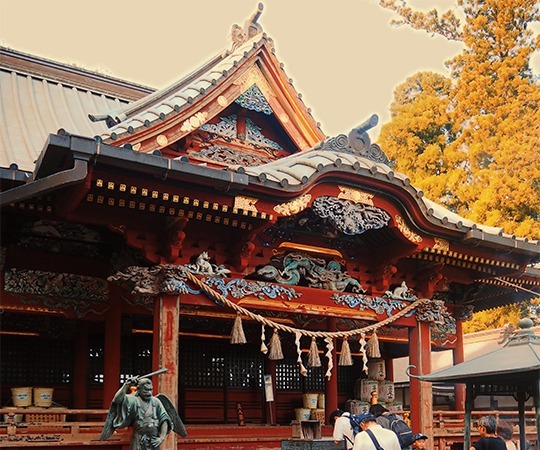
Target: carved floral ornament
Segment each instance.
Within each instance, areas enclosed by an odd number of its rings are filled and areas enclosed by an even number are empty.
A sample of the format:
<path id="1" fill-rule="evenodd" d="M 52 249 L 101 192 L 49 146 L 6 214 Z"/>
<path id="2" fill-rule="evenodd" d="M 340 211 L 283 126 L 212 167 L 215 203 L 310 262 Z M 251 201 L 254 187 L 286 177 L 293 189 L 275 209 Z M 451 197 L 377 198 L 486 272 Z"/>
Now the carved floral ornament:
<path id="1" fill-rule="evenodd" d="M 257 208 L 255 204 L 256 204 L 258 200 L 259 199 L 250 197 L 242 196 L 236 196 L 234 199 L 234 209 L 241 209 L 245 211 L 249 211 L 258 212 Z"/>
<path id="2" fill-rule="evenodd" d="M 4 291 L 23 295 L 18 297 L 22 302 L 34 305 L 42 303 L 47 306 L 67 310 L 72 310 L 76 317 L 83 317 L 92 312 L 97 314 L 101 314 L 108 309 L 108 289 L 107 282 L 100 278 L 64 273 L 57 273 L 25 269 L 12 269 L 5 271 L 5 280 Z"/>
<path id="3" fill-rule="evenodd" d="M 420 305 L 430 300 L 418 299 L 406 306 L 397 313 L 381 321 L 359 329 L 333 332 L 315 331 L 295 328 L 266 318 L 247 309 L 228 299 L 223 293 L 231 294 L 232 298 L 240 298 L 246 295 L 255 295 L 260 298 L 276 296 L 294 298 L 300 295 L 292 289 L 261 282 L 239 279 L 230 281 L 226 283 L 220 278 L 200 279 L 195 276 L 189 266 L 158 265 L 151 267 L 141 267 L 133 266 L 108 278 L 110 282 L 115 282 L 131 290 L 132 294 L 146 294 L 157 295 L 161 293 L 169 294 L 204 293 L 218 304 L 226 306 L 237 312 L 238 317 L 246 316 L 262 324 L 262 336 L 264 336 L 266 326 L 274 328 L 274 336 L 280 331 L 294 334 L 297 347 L 299 368 L 302 375 L 306 375 L 307 371 L 302 363 L 300 343 L 300 337 L 310 337 L 314 343 L 316 338 L 323 338 L 326 343 L 327 351 L 324 355 L 328 358 L 326 377 L 330 379 L 333 366 L 333 339 L 345 339 L 356 336 L 360 336 L 361 350 L 366 356 L 366 344 L 365 337 L 367 333 L 376 334 L 377 330 L 414 311 Z M 261 349 L 264 353 L 268 352 L 263 337 Z M 192 289 L 188 282 L 195 285 L 199 290 Z M 217 287 L 222 294 L 211 286 Z"/>
<path id="4" fill-rule="evenodd" d="M 356 189 L 346 186 L 339 185 L 340 192 L 337 197 L 340 199 L 350 200 L 356 203 L 361 203 L 373 206 L 373 201 L 374 195 L 361 190 Z"/>
<path id="5" fill-rule="evenodd" d="M 404 236 L 410 241 L 414 243 L 419 243 L 423 241 L 423 238 L 419 235 L 413 232 L 406 224 L 404 220 L 401 216 L 397 215 L 395 215 L 395 219 L 396 225 L 399 230 L 402 234 Z"/>
<path id="6" fill-rule="evenodd" d="M 278 204 L 273 208 L 275 212 L 283 216 L 291 216 L 299 213 L 307 208 L 312 197 L 309 193 L 304 195 L 290 202 Z"/>

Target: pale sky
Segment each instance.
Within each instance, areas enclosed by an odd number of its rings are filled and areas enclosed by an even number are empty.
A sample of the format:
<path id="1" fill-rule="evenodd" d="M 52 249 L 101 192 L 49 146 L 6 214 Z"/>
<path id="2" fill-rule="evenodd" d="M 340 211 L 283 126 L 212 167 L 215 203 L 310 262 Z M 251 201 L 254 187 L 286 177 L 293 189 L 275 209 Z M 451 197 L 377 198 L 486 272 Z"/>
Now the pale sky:
<path id="1" fill-rule="evenodd" d="M 373 114 L 380 116 L 379 126 L 370 133 L 375 140 L 381 125 L 389 120 L 388 110 L 396 86 L 418 71 L 429 70 L 449 75 L 443 63 L 459 52 L 460 44 L 405 27 L 392 27 L 389 22 L 394 16 L 392 12 L 382 9 L 375 0 L 263 0 L 264 10 L 258 22 L 275 43 L 277 58 L 284 63 L 286 73 L 328 137 L 347 132 Z M 256 11 L 258 1 L 251 0 L 0 0 L 0 45 L 60 62 L 76 64 L 87 69 L 100 71 L 112 76 L 160 89 L 179 79 L 226 48 L 231 27 L 235 23 L 240 25 Z M 415 0 L 414 6 L 427 10 L 437 5 L 444 5 L 442 11 L 455 6 L 451 0 Z"/>

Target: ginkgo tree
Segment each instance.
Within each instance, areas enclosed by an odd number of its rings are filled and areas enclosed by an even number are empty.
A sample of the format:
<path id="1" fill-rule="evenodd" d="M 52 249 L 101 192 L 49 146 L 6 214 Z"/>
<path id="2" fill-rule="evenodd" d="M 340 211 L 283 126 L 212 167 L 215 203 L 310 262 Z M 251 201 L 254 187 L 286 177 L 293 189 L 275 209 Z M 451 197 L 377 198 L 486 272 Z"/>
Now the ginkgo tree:
<path id="1" fill-rule="evenodd" d="M 536 82 L 530 67 L 531 55 L 540 48 L 540 38 L 530 30 L 530 25 L 540 20 L 540 9 L 537 0 L 459 0 L 457 5 L 464 19 L 463 25 L 454 10 L 441 14 L 436 10 L 425 12 L 415 11 L 404 3 L 394 0 L 380 0 L 381 5 L 396 12 L 399 17 L 395 22 L 463 43 L 463 51 L 447 62 L 449 76 L 426 72 L 419 73 L 409 78 L 395 90 L 391 111 L 392 121 L 382 128 L 379 143 L 394 163 L 396 170 L 406 173 L 414 185 L 422 189 L 428 197 L 465 217 L 483 224 L 502 227 L 505 232 L 537 239 L 540 235 L 540 87 Z"/>

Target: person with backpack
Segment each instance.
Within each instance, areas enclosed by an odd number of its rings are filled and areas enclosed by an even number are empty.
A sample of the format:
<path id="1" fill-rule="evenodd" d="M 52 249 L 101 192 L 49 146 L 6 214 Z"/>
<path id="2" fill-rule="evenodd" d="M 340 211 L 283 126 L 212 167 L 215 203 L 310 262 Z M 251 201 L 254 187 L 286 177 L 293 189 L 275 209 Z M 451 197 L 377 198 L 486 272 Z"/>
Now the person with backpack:
<path id="1" fill-rule="evenodd" d="M 354 435 L 353 428 L 351 422 L 351 414 L 338 409 L 331 413 L 330 418 L 330 424 L 334 423 L 333 437 L 335 444 L 339 444 L 340 442 L 345 441 L 347 450 L 351 450 L 353 448 L 354 440 Z"/>
<path id="2" fill-rule="evenodd" d="M 378 424 L 384 428 L 393 431 L 397 436 L 402 450 L 410 450 L 413 442 L 413 433 L 411 429 L 403 419 L 401 416 L 391 412 L 382 405 L 377 403 L 378 404 L 371 405 L 369 412 L 376 416 Z"/>
<path id="3" fill-rule="evenodd" d="M 354 442 L 353 450 L 401 450 L 400 444 L 396 434 L 390 430 L 384 428 L 377 423 L 377 419 L 375 415 L 368 413 L 360 416 L 362 432 L 361 432 L 356 435 Z"/>

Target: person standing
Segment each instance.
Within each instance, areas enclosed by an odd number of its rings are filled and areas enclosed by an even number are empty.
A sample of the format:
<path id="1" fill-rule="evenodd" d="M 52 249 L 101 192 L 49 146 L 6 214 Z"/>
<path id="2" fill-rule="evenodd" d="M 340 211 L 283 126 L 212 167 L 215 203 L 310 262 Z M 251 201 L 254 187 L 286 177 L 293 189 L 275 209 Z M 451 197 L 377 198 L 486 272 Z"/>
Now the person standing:
<path id="1" fill-rule="evenodd" d="M 353 448 L 354 440 L 354 435 L 352 427 L 350 421 L 350 413 L 339 409 L 330 414 L 330 423 L 334 422 L 333 438 L 335 444 L 338 444 L 344 440 L 345 441 L 347 450 L 351 450 Z"/>
<path id="2" fill-rule="evenodd" d="M 386 429 L 391 429 L 390 425 L 390 421 L 387 417 L 389 410 L 382 405 L 377 403 L 370 406 L 369 413 L 375 415 L 377 419 L 377 423 Z"/>
<path id="3" fill-rule="evenodd" d="M 413 435 L 413 442 L 411 445 L 412 449 L 419 450 L 424 450 L 426 449 L 427 441 L 428 437 L 420 433 L 417 433 Z"/>
<path id="4" fill-rule="evenodd" d="M 361 426 L 363 431 L 356 435 L 354 442 L 353 450 L 402 450 L 396 434 L 392 431 L 384 428 L 377 423 L 377 419 L 375 415 L 368 413 L 361 418 Z"/>
<path id="5" fill-rule="evenodd" d="M 489 416 L 484 416 L 479 419 L 477 425 L 478 431 L 481 437 L 478 441 L 472 444 L 470 450 L 507 450 L 507 448 L 504 440 L 496 436 L 497 420 L 494 416 L 488 415 Z"/>
<path id="6" fill-rule="evenodd" d="M 496 434 L 505 441 L 506 446 L 507 450 L 517 450 L 516 444 L 512 441 L 513 433 L 513 427 L 509 422 L 499 420 L 497 425 Z"/>

